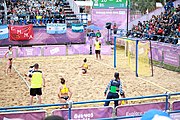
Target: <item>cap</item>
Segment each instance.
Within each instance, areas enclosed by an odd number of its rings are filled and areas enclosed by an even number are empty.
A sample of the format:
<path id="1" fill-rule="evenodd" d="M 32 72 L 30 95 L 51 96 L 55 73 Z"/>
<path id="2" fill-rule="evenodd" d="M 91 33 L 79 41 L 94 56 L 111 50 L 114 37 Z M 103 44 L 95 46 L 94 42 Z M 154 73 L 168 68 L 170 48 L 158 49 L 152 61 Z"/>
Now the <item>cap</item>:
<path id="1" fill-rule="evenodd" d="M 114 76 L 115 78 L 119 78 L 119 73 L 117 72 L 115 72 Z"/>
<path id="2" fill-rule="evenodd" d="M 169 115 L 169 114 L 160 110 L 152 109 L 154 110 L 150 110 L 143 115 L 141 119 L 142 120 L 172 120 Z"/>

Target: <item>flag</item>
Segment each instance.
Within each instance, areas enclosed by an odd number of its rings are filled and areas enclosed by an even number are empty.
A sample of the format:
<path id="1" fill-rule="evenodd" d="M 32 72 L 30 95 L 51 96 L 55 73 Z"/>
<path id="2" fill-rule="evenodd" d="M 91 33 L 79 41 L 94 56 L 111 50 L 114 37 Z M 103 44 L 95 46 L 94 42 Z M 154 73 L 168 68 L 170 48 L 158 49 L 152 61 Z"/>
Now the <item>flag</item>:
<path id="1" fill-rule="evenodd" d="M 83 32 L 84 31 L 84 27 L 83 24 L 72 24 L 72 32 Z"/>
<path id="2" fill-rule="evenodd" d="M 8 26 L 6 25 L 0 25 L 0 40 L 5 39 L 7 39 L 9 37 L 8 32 Z"/>
<path id="3" fill-rule="evenodd" d="M 67 27 L 67 25 L 66 24 L 54 23 L 55 24 L 50 23 L 52 24 L 47 24 L 46 27 L 47 33 L 50 34 L 62 34 L 66 33 Z"/>
<path id="4" fill-rule="evenodd" d="M 33 26 L 31 23 L 30 25 L 16 26 L 10 26 L 12 25 L 9 26 L 10 32 L 10 40 L 19 40 L 17 41 L 26 40 L 30 40 L 34 38 Z"/>

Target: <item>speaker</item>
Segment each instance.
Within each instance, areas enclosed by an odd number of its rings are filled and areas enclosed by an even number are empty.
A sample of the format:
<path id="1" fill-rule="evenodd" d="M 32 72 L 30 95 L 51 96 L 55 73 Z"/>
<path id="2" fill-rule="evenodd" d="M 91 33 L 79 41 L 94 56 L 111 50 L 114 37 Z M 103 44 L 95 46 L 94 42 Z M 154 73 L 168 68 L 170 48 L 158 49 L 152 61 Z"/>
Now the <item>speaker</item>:
<path id="1" fill-rule="evenodd" d="M 107 29 L 111 29 L 111 23 L 109 22 L 110 23 L 106 23 L 106 27 Z"/>

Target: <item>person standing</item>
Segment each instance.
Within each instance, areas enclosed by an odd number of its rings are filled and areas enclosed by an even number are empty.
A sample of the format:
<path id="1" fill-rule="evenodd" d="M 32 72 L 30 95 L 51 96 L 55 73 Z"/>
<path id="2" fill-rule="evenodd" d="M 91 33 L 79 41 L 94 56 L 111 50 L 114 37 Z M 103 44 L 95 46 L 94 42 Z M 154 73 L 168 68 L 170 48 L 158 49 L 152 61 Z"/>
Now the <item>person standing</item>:
<path id="1" fill-rule="evenodd" d="M 101 34 L 99 30 L 96 32 L 96 37 L 100 38 L 101 36 Z"/>
<path id="2" fill-rule="evenodd" d="M 101 50 L 100 52 L 101 48 L 101 43 L 98 39 L 98 37 L 96 37 L 95 45 L 94 43 L 95 49 L 96 59 L 98 59 L 98 55 L 100 60 L 101 58 L 101 53 L 100 55 Z"/>
<path id="3" fill-rule="evenodd" d="M 6 58 L 7 56 L 8 59 L 6 73 L 7 76 L 9 70 L 9 72 L 11 72 L 12 66 L 13 55 L 12 46 L 8 46 L 10 47 L 7 49 L 10 49 L 6 52 L 4 57 Z"/>
<path id="4" fill-rule="evenodd" d="M 121 97 L 124 97 L 125 96 L 123 91 L 122 88 L 122 84 L 119 77 L 119 73 L 117 72 L 116 71 L 114 75 L 115 79 L 111 80 L 105 90 L 104 94 L 106 97 L 106 93 L 107 94 L 107 98 L 105 99 L 114 99 L 119 98 L 119 94 L 117 93 L 120 93 Z M 118 106 L 118 100 L 116 101 L 114 101 L 114 107 Z M 104 105 L 105 106 L 109 106 L 110 101 L 106 101 Z M 108 95 L 107 92 L 108 90 L 109 90 Z"/>
<path id="5" fill-rule="evenodd" d="M 38 100 L 38 104 L 41 104 L 42 99 L 41 101 L 42 90 L 42 86 L 45 87 L 45 80 L 43 76 L 42 71 L 39 71 L 39 64 L 36 63 L 34 66 L 34 71 L 32 73 L 32 77 L 30 81 L 31 81 L 30 96 L 30 105 L 32 105 L 34 96 L 36 96 L 37 94 Z"/>

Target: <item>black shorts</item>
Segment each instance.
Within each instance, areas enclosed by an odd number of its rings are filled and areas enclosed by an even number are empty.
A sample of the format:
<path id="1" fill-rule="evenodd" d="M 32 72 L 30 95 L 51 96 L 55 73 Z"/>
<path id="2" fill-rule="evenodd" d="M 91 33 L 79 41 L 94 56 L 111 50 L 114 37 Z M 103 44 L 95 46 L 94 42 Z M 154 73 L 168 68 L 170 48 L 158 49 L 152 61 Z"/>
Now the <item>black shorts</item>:
<path id="1" fill-rule="evenodd" d="M 97 54 L 100 54 L 100 50 L 95 50 L 96 55 Z"/>
<path id="2" fill-rule="evenodd" d="M 67 100 L 69 97 L 70 96 L 65 96 L 60 98 Z"/>
<path id="3" fill-rule="evenodd" d="M 86 69 L 82 69 L 84 74 L 88 72 L 87 71 Z"/>
<path id="4" fill-rule="evenodd" d="M 9 58 L 9 61 L 12 61 L 12 58 Z"/>
<path id="5" fill-rule="evenodd" d="M 30 94 L 31 96 L 42 95 L 42 89 L 40 88 L 31 88 L 30 90 Z"/>

